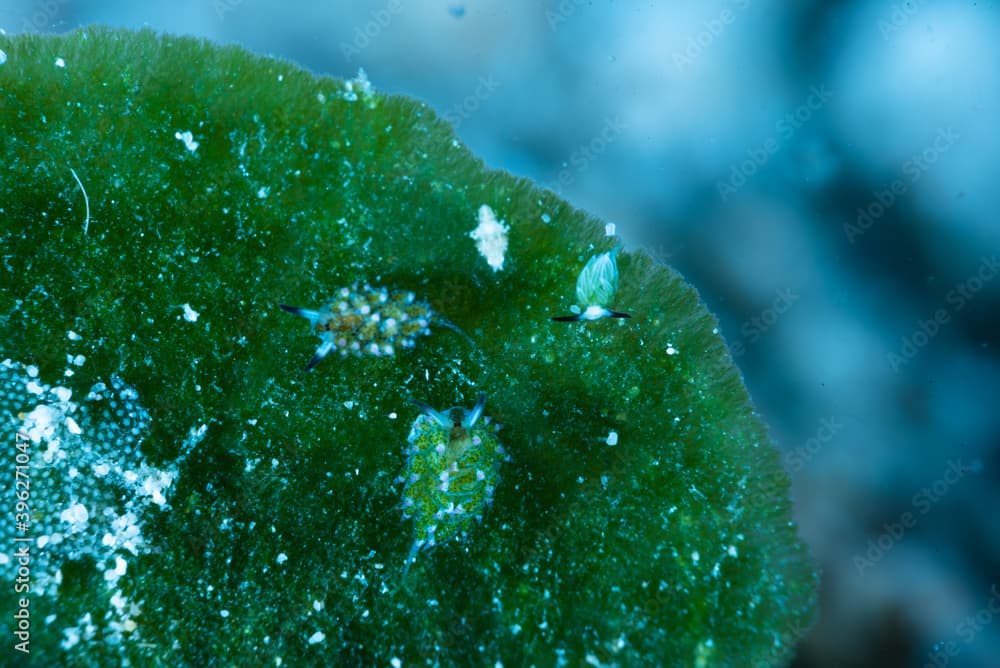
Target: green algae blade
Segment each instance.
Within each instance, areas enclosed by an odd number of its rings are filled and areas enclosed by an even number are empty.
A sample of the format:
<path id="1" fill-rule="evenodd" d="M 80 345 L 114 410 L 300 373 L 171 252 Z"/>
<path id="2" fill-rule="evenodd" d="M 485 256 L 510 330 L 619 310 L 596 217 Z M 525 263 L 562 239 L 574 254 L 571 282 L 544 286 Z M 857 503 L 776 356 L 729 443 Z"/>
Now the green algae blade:
<path id="1" fill-rule="evenodd" d="M 311 74 L 292 64 L 193 39 L 94 27 L 61 36 L 0 36 L 6 60 L 0 67 L 0 247 L 0 417 L 13 452 L 17 431 L 34 480 L 29 524 L 3 523 L 4 576 L 15 582 L 15 539 L 27 537 L 36 554 L 30 595 L 4 587 L 4 610 L 30 596 L 32 657 L 75 666 L 127 661 L 144 665 L 557 665 L 779 665 L 787 662 L 812 613 L 816 574 L 791 519 L 787 477 L 713 319 L 690 285 L 642 252 L 618 252 L 614 305 L 632 318 L 553 323 L 574 304 L 576 280 L 590 258 L 618 247 L 603 224 L 532 183 L 483 166 L 434 112 L 415 100 L 375 92 L 363 76 L 349 82 Z M 401 507 L 405 449 L 419 406 L 472 406 L 483 392 L 507 456 L 483 517 L 407 565 L 415 534 Z M 350 303 L 317 329 L 279 307 L 337 308 L 340 290 L 407 290 L 426 311 L 429 332 L 403 344 L 375 306 Z M 330 337 L 329 356 L 304 373 L 318 335 Z M 454 432 L 445 442 L 477 447 Z"/>

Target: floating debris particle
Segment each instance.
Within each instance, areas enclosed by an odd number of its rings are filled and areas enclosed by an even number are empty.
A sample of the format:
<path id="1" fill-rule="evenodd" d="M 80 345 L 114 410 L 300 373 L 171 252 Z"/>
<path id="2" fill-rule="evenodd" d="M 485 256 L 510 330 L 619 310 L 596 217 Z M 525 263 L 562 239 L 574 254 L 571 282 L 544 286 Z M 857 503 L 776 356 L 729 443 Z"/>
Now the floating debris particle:
<path id="1" fill-rule="evenodd" d="M 552 320 L 566 322 L 583 320 L 587 321 L 605 318 L 631 318 L 629 314 L 613 311 L 607 307 L 613 302 L 617 291 L 619 275 L 617 267 L 616 256 L 622 246 L 618 246 L 614 250 L 591 257 L 578 277 L 576 288 L 577 306 L 573 308 L 574 315 L 568 316 L 553 317 Z"/>
<path id="2" fill-rule="evenodd" d="M 317 310 L 281 305 L 283 310 L 306 318 L 322 342 L 306 368 L 311 371 L 331 350 L 338 349 L 342 357 L 350 355 L 393 356 L 397 348 L 412 348 L 418 336 L 431 334 L 429 326 L 435 315 L 428 304 L 416 300 L 414 293 L 401 290 L 391 291 L 385 287 L 374 288 L 366 284 L 361 287 L 355 286 L 341 288 L 329 304 Z"/>
<path id="3" fill-rule="evenodd" d="M 508 247 L 508 238 L 509 226 L 504 225 L 502 221 L 498 221 L 495 212 L 487 205 L 482 205 L 478 212 L 478 226 L 469 235 L 476 243 L 476 248 L 495 272 L 502 269 Z"/>
<path id="4" fill-rule="evenodd" d="M 424 411 L 413 423 L 408 439 L 406 468 L 398 481 L 404 484 L 402 506 L 405 518 L 413 518 L 415 523 L 415 539 L 405 565 L 404 574 L 409 568 L 419 551 L 453 538 L 464 538 L 475 522 L 481 521 L 486 507 L 491 503 L 498 480 L 501 463 L 507 459 L 506 453 L 496 436 L 499 426 L 482 414 L 487 396 L 481 393 L 472 411 L 458 406 L 440 412 L 421 402 L 413 401 Z"/>

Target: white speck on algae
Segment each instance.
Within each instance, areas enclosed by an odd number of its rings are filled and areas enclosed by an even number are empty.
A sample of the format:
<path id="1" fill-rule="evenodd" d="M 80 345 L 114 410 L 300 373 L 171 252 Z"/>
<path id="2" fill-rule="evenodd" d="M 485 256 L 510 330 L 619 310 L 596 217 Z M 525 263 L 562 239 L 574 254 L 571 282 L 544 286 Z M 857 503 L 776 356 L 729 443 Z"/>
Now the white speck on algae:
<path id="1" fill-rule="evenodd" d="M 187 150 L 193 153 L 199 148 L 199 142 L 195 141 L 192 132 L 188 131 L 183 132 L 177 131 L 174 136 L 178 140 L 183 142 Z"/>
<path id="2" fill-rule="evenodd" d="M 192 308 L 189 304 L 186 303 L 182 305 L 184 319 L 188 322 L 196 322 L 200 314 Z"/>

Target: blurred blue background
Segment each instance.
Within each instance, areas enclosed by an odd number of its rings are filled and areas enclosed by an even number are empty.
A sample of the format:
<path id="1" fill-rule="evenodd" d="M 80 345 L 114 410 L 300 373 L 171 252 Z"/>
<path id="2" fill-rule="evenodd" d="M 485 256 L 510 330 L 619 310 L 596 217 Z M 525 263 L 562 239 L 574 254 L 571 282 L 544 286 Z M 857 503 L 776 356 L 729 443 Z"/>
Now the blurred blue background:
<path id="1" fill-rule="evenodd" d="M 203 36 L 289 59 L 320 73 L 351 77 L 363 66 L 377 90 L 422 98 L 455 124 L 464 141 L 489 164 L 535 180 L 615 225 L 630 249 L 641 245 L 682 272 L 718 316 L 760 412 L 770 425 L 793 480 L 796 518 L 823 571 L 818 622 L 802 640 L 795 666 L 1000 666 L 1000 364 L 997 333 L 1000 273 L 1000 15 L 996 2 L 840 2 L 755 0 L 650 2 L 490 0 L 480 2 L 185 0 L 163 3 L 2 0 L 0 24 L 8 32 L 62 32 L 93 22 Z"/>

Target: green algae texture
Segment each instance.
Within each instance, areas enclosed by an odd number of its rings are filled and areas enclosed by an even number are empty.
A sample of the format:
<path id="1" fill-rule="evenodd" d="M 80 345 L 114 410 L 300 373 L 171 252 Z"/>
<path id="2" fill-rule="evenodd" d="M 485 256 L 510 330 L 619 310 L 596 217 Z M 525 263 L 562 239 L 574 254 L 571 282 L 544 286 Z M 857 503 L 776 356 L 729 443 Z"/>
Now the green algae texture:
<path id="1" fill-rule="evenodd" d="M 532 183 L 486 167 L 458 141 L 452 128 L 423 103 L 374 91 L 363 75 L 351 81 L 317 76 L 290 63 L 194 39 L 94 27 L 59 36 L 0 36 L 0 166 L 0 391 L 5 459 L 2 604 L 5 658 L 26 659 L 16 650 L 15 537 L 32 538 L 31 665 L 294 666 L 498 665 L 747 666 L 786 664 L 811 617 L 816 574 L 791 518 L 787 477 L 712 317 L 692 287 L 643 252 L 619 251 L 615 307 L 632 318 L 553 323 L 574 304 L 576 280 L 589 259 L 619 246 L 602 223 Z M 463 537 L 423 550 L 406 573 L 414 521 L 405 519 L 400 481 L 418 400 L 435 407 L 473 406 L 482 392 L 506 455 L 491 503 Z M 411 292 L 434 313 L 429 334 L 371 355 L 331 355 L 309 372 L 302 371 L 318 344 L 305 322 L 278 307 L 329 305 L 343 286 L 367 285 Z M 34 477 L 30 526 L 13 529 L 15 433 Z"/>

